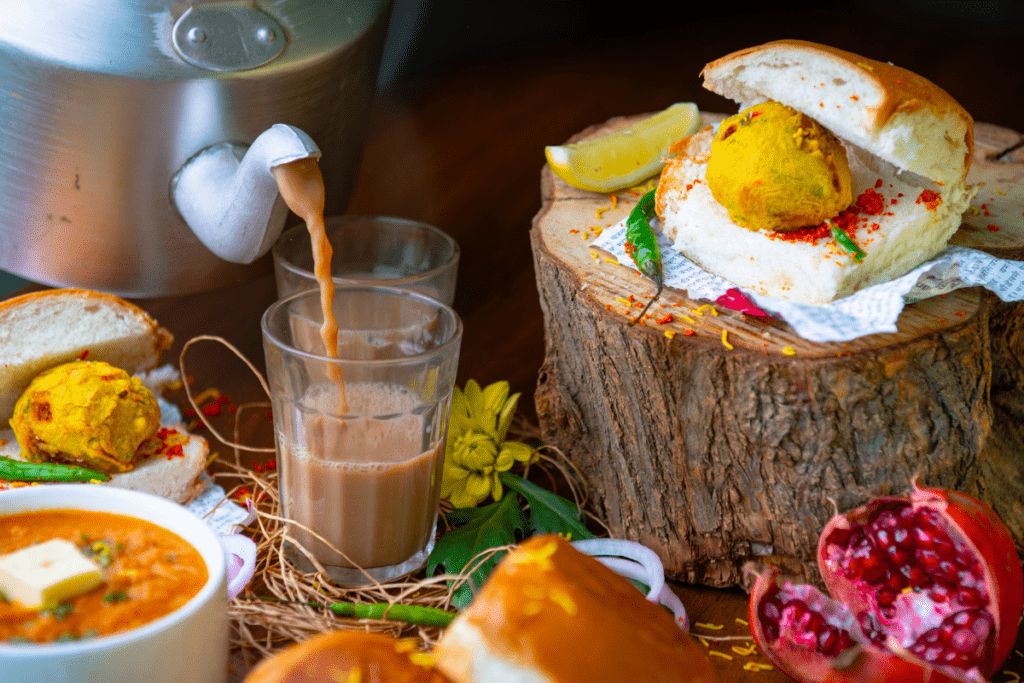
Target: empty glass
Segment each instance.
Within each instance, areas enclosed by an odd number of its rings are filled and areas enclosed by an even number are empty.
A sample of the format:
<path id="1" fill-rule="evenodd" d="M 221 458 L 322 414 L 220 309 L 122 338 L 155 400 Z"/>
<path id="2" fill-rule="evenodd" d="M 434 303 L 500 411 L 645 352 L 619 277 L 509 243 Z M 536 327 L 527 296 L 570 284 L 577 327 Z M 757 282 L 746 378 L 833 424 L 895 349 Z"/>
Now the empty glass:
<path id="1" fill-rule="evenodd" d="M 331 270 L 335 285 L 355 284 L 388 286 L 419 292 L 450 306 L 453 302 L 460 251 L 458 245 L 449 235 L 434 227 L 417 221 L 385 216 L 344 216 L 329 216 L 325 220 L 326 234 L 332 248 Z M 305 224 L 287 229 L 273 246 L 273 255 L 278 298 L 284 298 L 298 291 L 318 288 L 313 271 L 311 241 Z"/>

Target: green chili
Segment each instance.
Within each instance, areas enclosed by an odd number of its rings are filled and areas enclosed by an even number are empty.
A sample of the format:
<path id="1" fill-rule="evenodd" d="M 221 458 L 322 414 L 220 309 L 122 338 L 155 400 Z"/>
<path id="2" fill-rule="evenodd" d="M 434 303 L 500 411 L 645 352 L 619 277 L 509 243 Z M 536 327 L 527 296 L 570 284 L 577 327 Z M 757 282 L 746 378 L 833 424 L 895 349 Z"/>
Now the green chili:
<path id="1" fill-rule="evenodd" d="M 329 605 L 332 612 L 339 616 L 378 619 L 387 619 L 427 626 L 448 626 L 455 617 L 455 613 L 427 606 L 380 603 L 366 604 L 340 602 Z"/>
<path id="2" fill-rule="evenodd" d="M 663 275 L 661 257 L 656 237 L 650 225 L 650 221 L 654 216 L 655 210 L 654 201 L 655 189 L 642 196 L 627 218 L 625 250 L 642 273 L 653 281 L 657 288 L 654 296 L 644 307 L 638 316 L 628 324 L 632 325 L 640 320 L 652 304 L 661 294 L 663 287 Z"/>
<path id="3" fill-rule="evenodd" d="M 831 235 L 840 246 L 851 253 L 855 261 L 862 261 L 866 254 L 843 230 L 834 224 L 829 223 Z"/>
<path id="4" fill-rule="evenodd" d="M 37 463 L 23 462 L 0 456 L 0 480 L 10 481 L 39 482 L 85 482 L 93 480 L 106 481 L 110 479 L 109 475 L 81 467 L 57 463 Z"/>
<path id="5" fill-rule="evenodd" d="M 326 605 L 313 601 L 307 602 L 300 602 L 284 600 L 267 596 L 259 596 L 260 600 L 271 602 L 306 605 L 318 608 L 329 608 L 336 616 L 398 621 L 425 626 L 448 626 L 455 617 L 456 613 L 437 608 L 426 606 L 380 603 L 365 604 L 361 603 L 337 602 Z"/>

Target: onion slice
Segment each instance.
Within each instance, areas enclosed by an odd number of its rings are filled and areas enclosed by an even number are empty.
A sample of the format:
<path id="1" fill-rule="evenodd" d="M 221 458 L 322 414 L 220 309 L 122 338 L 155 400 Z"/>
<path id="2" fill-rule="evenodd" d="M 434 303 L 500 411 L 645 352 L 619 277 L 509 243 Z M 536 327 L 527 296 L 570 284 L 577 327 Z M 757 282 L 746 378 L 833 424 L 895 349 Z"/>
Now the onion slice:
<path id="1" fill-rule="evenodd" d="M 689 631 L 689 622 L 684 607 L 678 597 L 664 582 L 664 569 L 661 560 L 652 550 L 638 543 L 621 539 L 608 539 L 603 538 L 578 540 L 570 542 L 576 549 L 594 557 L 620 575 L 642 583 L 648 587 L 647 600 L 664 606 L 672 612 L 681 628 Z"/>
<path id="2" fill-rule="evenodd" d="M 227 568 L 227 588 L 228 600 L 232 599 L 240 593 L 251 580 L 254 575 L 257 557 L 257 545 L 249 538 L 240 534 L 231 534 L 229 535 L 220 535 L 218 539 L 224 551 Z"/>

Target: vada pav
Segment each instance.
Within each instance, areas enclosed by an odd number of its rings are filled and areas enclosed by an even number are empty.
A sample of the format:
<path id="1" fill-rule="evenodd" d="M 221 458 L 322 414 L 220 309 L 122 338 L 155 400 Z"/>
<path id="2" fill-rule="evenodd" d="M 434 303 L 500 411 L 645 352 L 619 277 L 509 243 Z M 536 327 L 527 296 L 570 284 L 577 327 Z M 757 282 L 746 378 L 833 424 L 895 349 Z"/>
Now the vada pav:
<path id="1" fill-rule="evenodd" d="M 160 384 L 152 371 L 174 338 L 142 309 L 115 296 L 81 289 L 57 289 L 23 295 L 0 303 L 0 420 L 12 429 L 0 429 L 0 456 L 31 462 L 69 464 L 111 476 L 105 484 L 150 493 L 182 503 L 199 490 L 210 447 L 203 437 L 188 433 L 184 425 L 171 418 L 162 424 L 158 400 L 148 384 Z M 13 485 L 8 482 L 0 482 L 0 489 Z"/>
<path id="2" fill-rule="evenodd" d="M 976 190 L 964 185 L 973 152 L 973 122 L 969 114 L 940 87 L 902 68 L 823 45 L 785 39 L 737 52 L 707 64 L 702 72 L 706 88 L 740 102 L 741 113 L 720 123 L 717 133 L 710 127 L 674 143 L 657 189 L 655 208 L 675 249 L 706 270 L 734 284 L 765 295 L 811 304 L 825 304 L 867 287 L 894 279 L 940 253 L 956 230 Z"/>

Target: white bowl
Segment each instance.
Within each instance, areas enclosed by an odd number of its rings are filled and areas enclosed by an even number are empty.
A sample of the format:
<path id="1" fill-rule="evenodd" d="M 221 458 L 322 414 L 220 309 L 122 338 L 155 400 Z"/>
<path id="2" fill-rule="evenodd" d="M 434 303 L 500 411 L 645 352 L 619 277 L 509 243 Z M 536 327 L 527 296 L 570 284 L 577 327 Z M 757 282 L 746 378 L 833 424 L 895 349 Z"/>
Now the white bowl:
<path id="1" fill-rule="evenodd" d="M 228 630 L 225 556 L 216 534 L 199 518 L 180 505 L 152 495 L 101 485 L 39 485 L 0 492 L 0 516 L 29 511 L 59 509 L 99 511 L 123 515 L 151 522 L 177 534 L 198 550 L 206 563 L 209 578 L 198 594 L 178 610 L 130 631 L 87 640 L 56 644 L 0 644 L 0 678 L 21 683 L 141 682 L 148 683 L 223 683 L 227 680 Z"/>

